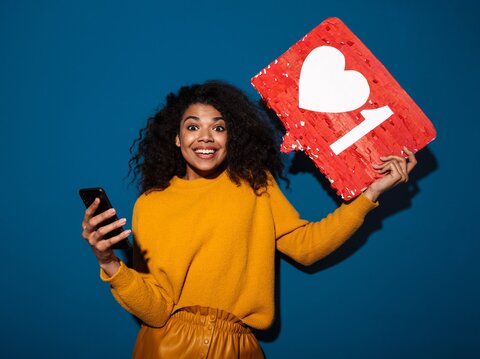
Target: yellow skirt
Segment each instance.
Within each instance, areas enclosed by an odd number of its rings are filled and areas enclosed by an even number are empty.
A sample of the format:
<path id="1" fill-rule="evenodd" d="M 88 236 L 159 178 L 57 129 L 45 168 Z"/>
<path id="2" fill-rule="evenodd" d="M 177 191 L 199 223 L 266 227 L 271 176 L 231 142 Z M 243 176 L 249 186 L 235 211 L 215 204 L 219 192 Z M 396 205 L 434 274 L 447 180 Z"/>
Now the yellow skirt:
<path id="1" fill-rule="evenodd" d="M 239 319 L 232 314 L 218 309 L 195 306 L 181 309 L 175 312 L 164 326 L 160 328 L 154 328 L 143 325 L 137 337 L 133 355 L 133 359 L 150 359 L 165 358 L 169 359 L 194 358 L 213 358 L 226 359 L 231 358 L 254 359 L 263 359 L 264 355 L 255 337 L 248 327 Z"/>

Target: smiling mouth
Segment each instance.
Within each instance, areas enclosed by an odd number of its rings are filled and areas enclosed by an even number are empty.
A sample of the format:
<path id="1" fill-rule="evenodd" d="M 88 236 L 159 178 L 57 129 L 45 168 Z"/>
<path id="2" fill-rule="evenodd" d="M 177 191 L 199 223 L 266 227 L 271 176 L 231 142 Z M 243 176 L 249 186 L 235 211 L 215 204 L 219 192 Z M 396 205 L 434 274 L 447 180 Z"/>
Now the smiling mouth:
<path id="1" fill-rule="evenodd" d="M 210 159 L 214 157 L 217 150 L 212 148 L 197 148 L 193 150 L 195 151 L 194 152 L 199 158 L 204 159 Z"/>
<path id="2" fill-rule="evenodd" d="M 213 149 L 195 149 L 194 152 L 198 154 L 203 154 L 207 155 L 209 154 L 213 154 L 217 151 Z"/>

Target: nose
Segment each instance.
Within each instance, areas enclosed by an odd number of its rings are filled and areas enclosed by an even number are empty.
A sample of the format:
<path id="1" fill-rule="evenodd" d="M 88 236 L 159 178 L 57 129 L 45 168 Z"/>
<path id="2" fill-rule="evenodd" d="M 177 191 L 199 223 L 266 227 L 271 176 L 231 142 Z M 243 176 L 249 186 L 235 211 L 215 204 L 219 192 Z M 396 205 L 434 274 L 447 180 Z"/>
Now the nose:
<path id="1" fill-rule="evenodd" d="M 204 128 L 199 131 L 199 135 L 197 139 L 200 142 L 213 142 L 213 137 L 211 133 L 209 128 Z"/>

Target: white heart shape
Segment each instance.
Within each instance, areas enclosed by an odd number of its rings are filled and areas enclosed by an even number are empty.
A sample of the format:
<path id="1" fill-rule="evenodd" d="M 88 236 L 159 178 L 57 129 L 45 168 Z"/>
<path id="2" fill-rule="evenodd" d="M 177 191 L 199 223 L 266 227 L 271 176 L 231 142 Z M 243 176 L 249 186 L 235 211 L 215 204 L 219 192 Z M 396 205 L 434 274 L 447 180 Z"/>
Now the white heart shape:
<path id="1" fill-rule="evenodd" d="M 311 111 L 337 113 L 351 111 L 361 107 L 368 99 L 370 92 L 368 82 L 362 74 L 353 70 L 345 70 L 345 56 L 337 49 L 330 46 L 320 46 L 311 51 L 304 61 L 300 74 L 299 85 L 299 107 Z"/>

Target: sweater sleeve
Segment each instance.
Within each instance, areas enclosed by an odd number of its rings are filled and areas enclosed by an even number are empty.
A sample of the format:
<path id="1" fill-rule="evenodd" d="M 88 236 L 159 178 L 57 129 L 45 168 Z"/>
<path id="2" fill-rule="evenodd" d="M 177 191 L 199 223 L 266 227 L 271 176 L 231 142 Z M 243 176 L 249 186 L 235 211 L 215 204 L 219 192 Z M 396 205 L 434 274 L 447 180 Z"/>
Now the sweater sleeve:
<path id="1" fill-rule="evenodd" d="M 274 218 L 277 249 L 303 265 L 311 265 L 331 253 L 349 239 L 362 224 L 367 213 L 378 206 L 378 202 L 371 202 L 363 193 L 351 202 L 344 203 L 333 212 L 318 222 L 309 222 L 300 218 L 299 214 L 282 193 L 274 180 L 269 190 L 272 212 Z"/>
<path id="2" fill-rule="evenodd" d="M 122 307 L 148 325 L 154 327 L 160 327 L 164 325 L 170 316 L 173 309 L 173 302 L 165 291 L 148 271 L 147 267 L 139 257 L 140 253 L 135 242 L 134 251 L 134 266 L 137 270 L 129 268 L 121 261 L 120 268 L 111 278 L 102 270 L 100 270 L 100 278 L 105 282 L 110 284 L 112 294 Z M 135 234 L 137 229 L 137 221 L 136 212 L 134 208 L 132 223 L 133 234 Z M 142 268 L 137 268 L 139 263 Z"/>

